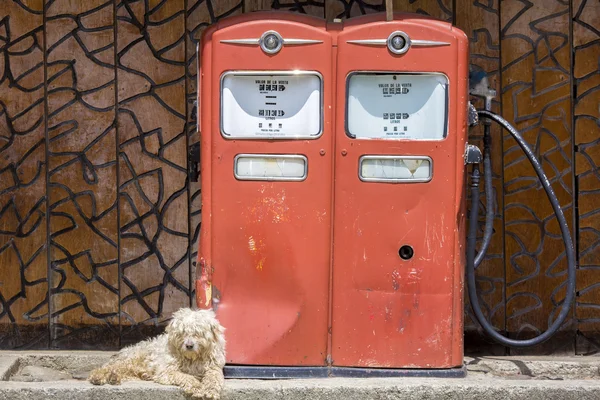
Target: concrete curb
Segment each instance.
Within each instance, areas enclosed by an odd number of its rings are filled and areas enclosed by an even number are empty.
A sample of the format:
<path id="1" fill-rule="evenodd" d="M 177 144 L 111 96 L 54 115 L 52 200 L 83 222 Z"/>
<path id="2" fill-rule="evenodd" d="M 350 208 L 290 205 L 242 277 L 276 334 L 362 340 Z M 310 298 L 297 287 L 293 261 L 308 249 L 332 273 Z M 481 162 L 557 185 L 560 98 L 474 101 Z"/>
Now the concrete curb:
<path id="1" fill-rule="evenodd" d="M 291 380 L 227 380 L 222 400 L 339 400 L 390 400 L 394 399 L 423 400 L 502 400 L 506 399 L 549 400 L 575 400 L 600 399 L 600 359 L 584 357 L 553 358 L 549 357 L 485 357 L 481 358 L 466 358 L 465 363 L 469 372 L 466 378 L 441 379 L 437 378 L 334 378 Z M 114 353 L 77 351 L 69 352 L 0 352 L 0 399 L 25 400 L 57 399 L 64 400 L 113 400 L 126 398 L 132 400 L 182 400 L 187 398 L 178 388 L 146 382 L 126 382 L 118 386 L 95 386 L 84 380 L 69 380 L 38 382 L 7 381 L 27 366 L 39 366 L 72 373 L 88 370 L 105 362 Z"/>
<path id="2" fill-rule="evenodd" d="M 465 357 L 465 363 L 469 372 L 478 372 L 500 377 L 521 376 L 527 376 L 536 378 L 553 379 L 600 379 L 600 359 L 595 357 L 487 357 L 477 358 Z"/>
<path id="3" fill-rule="evenodd" d="M 364 400 L 368 399 L 387 400 L 397 399 L 418 400 L 440 399 L 449 400 L 497 400 L 501 399 L 554 400 L 577 400 L 600 399 L 600 382 L 582 380 L 560 381 L 529 381 L 432 379 L 412 378 L 382 378 L 360 379 L 332 378 L 331 379 L 275 381 L 250 381 L 228 380 L 223 395 L 223 400 L 338 400 Z M 186 398 L 178 388 L 142 382 L 128 382 L 118 386 L 94 386 L 86 382 L 71 381 L 47 382 L 42 385 L 34 383 L 10 382 L 0 382 L 0 399 L 25 400 L 59 399 L 64 400 L 109 400 L 126 398 L 130 400 L 182 400 Z"/>
<path id="4" fill-rule="evenodd" d="M 6 381 L 16 372 L 19 367 L 19 361 L 21 359 L 17 356 L 9 356 L 8 355 L 0 357 L 0 381 Z"/>

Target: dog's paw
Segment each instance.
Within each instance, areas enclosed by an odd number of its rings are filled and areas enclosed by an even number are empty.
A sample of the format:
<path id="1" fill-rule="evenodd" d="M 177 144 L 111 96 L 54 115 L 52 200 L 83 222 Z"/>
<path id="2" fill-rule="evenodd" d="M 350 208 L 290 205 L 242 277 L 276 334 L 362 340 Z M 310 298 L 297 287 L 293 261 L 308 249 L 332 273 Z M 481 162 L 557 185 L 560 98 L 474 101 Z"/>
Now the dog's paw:
<path id="1" fill-rule="evenodd" d="M 105 377 L 105 375 L 101 372 L 96 370 L 91 372 L 88 378 L 88 380 L 91 384 L 96 385 L 103 385 L 107 383 Z"/>
<path id="2" fill-rule="evenodd" d="M 101 378 L 97 376 L 93 376 L 88 379 L 88 380 L 91 384 L 96 385 L 104 385 L 106 382 Z"/>
<path id="3" fill-rule="evenodd" d="M 212 400 L 219 400 L 221 396 L 220 397 L 220 393 L 218 390 L 208 389 L 201 389 L 193 391 L 192 396 L 193 399 Z"/>
<path id="4" fill-rule="evenodd" d="M 111 372 L 108 377 L 108 383 L 112 385 L 120 385 L 121 383 L 121 378 L 117 373 L 113 372 Z"/>
<path id="5" fill-rule="evenodd" d="M 140 379 L 145 381 L 149 381 L 153 380 L 153 375 L 147 372 L 143 372 L 145 373 L 141 373 L 139 376 Z"/>

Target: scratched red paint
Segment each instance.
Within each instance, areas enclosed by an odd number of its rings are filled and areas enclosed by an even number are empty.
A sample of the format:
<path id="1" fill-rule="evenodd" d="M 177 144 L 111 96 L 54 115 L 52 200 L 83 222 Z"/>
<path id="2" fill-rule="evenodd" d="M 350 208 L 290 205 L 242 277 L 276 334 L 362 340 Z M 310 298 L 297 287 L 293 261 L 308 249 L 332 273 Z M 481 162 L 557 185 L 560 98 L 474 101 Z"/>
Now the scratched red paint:
<path id="1" fill-rule="evenodd" d="M 239 140 L 226 140 L 220 134 L 220 79 L 224 72 L 234 70 L 306 70 L 319 72 L 324 78 L 324 105 L 332 103 L 333 87 L 331 48 L 332 40 L 321 19 L 282 13 L 265 13 L 253 13 L 222 20 L 205 30 L 201 50 L 200 93 L 202 193 L 202 222 L 199 254 L 214 268 L 211 283 L 221 291 L 216 313 L 226 329 L 227 362 L 238 364 L 281 365 L 325 365 L 327 354 L 329 267 L 331 256 L 331 201 L 332 157 L 320 155 L 321 148 L 332 148 L 332 107 L 324 106 L 324 132 L 320 139 L 299 141 Z M 307 157 L 310 172 L 304 182 L 237 181 L 233 173 L 234 156 L 245 153 L 301 154 Z M 265 31 L 274 29 L 285 38 L 298 37 L 322 41 L 322 43 L 305 46 L 285 46 L 277 56 L 266 55 L 259 47 L 225 44 L 220 40 L 260 37 Z M 197 285 L 199 291 L 204 285 L 199 279 Z"/>
<path id="2" fill-rule="evenodd" d="M 413 15 L 403 20 L 392 22 L 381 22 L 382 16 L 366 16 L 347 21 L 337 39 L 337 81 L 335 178 L 332 355 L 335 365 L 343 366 L 436 367 L 440 368 L 462 365 L 462 276 L 464 272 L 460 246 L 463 242 L 464 208 L 464 171 L 463 159 L 466 137 L 465 104 L 467 84 L 467 37 L 446 22 L 422 19 Z M 418 141 L 358 140 L 349 138 L 345 131 L 346 76 L 353 71 L 370 71 L 443 72 L 449 77 L 449 128 L 447 138 L 440 141 Z M 414 184 L 365 183 L 357 178 L 359 156 L 366 155 L 423 155 L 433 158 L 433 179 L 428 183 Z M 411 38 L 449 42 L 452 46 L 412 47 L 405 55 L 393 56 L 385 46 L 359 46 L 346 41 L 359 39 L 386 38 L 395 30 L 406 32 Z M 408 244 L 414 248 L 414 257 L 406 262 L 399 257 L 398 249 Z"/>

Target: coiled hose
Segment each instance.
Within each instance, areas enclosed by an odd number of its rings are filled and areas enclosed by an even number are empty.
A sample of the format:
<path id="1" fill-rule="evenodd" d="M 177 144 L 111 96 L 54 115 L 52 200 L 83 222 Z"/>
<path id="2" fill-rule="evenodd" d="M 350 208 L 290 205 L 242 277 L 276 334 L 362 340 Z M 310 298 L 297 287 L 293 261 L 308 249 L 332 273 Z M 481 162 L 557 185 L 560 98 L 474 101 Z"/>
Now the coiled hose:
<path id="1" fill-rule="evenodd" d="M 557 218 L 566 250 L 567 266 L 568 273 L 567 280 L 566 296 L 559 314 L 555 321 L 551 324 L 545 332 L 533 338 L 521 340 L 511 339 L 500 335 L 486 319 L 482 311 L 477 294 L 475 274 L 476 262 L 475 260 L 478 210 L 479 206 L 479 182 L 480 176 L 479 167 L 475 166 L 472 174 L 471 191 L 471 205 L 469 231 L 467 239 L 467 281 L 469 297 L 475 317 L 486 333 L 499 343 L 509 347 L 520 348 L 538 345 L 544 342 L 554 335 L 567 318 L 575 295 L 575 285 L 576 265 L 575 252 L 568 226 L 562 209 L 548 179 L 534 153 L 516 129 L 509 124 L 505 119 L 491 112 L 483 110 L 478 110 L 478 115 L 493 120 L 507 130 L 517 142 L 528 158 L 540 180 Z M 491 191 L 491 171 L 490 163 L 486 163 L 484 158 L 486 193 Z M 485 250 L 483 247 L 479 253 L 481 261 Z M 486 217 L 486 233 L 490 222 Z M 488 202 L 488 210 L 492 204 Z M 490 199 L 491 195 L 486 196 Z"/>

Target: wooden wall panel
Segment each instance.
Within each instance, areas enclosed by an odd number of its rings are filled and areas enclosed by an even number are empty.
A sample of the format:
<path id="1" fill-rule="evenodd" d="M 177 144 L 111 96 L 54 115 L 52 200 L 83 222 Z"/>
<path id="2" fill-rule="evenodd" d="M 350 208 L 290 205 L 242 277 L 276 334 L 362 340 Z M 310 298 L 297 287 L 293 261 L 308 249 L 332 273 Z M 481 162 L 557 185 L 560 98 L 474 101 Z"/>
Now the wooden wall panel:
<path id="1" fill-rule="evenodd" d="M 113 4 L 111 0 L 97 0 L 85 2 L 59 0 L 47 3 L 46 20 L 47 53 L 48 149 L 50 223 L 52 347 L 105 348 L 117 348 L 119 339 L 118 292 L 116 178 L 114 32 Z"/>
<path id="2" fill-rule="evenodd" d="M 0 348 L 28 348 L 45 347 L 49 346 L 47 281 L 46 220 L 46 147 L 45 136 L 43 0 L 14 2 L 3 1 L 0 10 Z"/>
<path id="3" fill-rule="evenodd" d="M 534 150 L 552 184 L 569 222 L 573 219 L 573 200 L 571 119 L 570 34 L 569 3 L 559 0 L 529 2 L 506 0 L 501 4 L 501 55 L 503 115 L 518 128 Z M 507 327 L 512 337 L 519 338 L 531 337 L 545 330 L 558 313 L 565 294 L 566 266 L 565 253 L 558 226 L 551 207 L 531 166 L 513 139 L 504 137 L 504 199 Z M 563 327 L 563 331 L 541 347 L 519 351 L 539 353 L 573 351 L 574 325 L 572 319 Z"/>
<path id="4" fill-rule="evenodd" d="M 0 295 L 0 348 L 113 348 L 159 333 L 172 311 L 194 303 L 193 287 L 201 209 L 199 183 L 187 182 L 187 148 L 200 140 L 191 114 L 196 96 L 196 45 L 204 28 L 224 17 L 259 10 L 286 10 L 334 19 L 385 11 L 385 0 L 46 0 L 42 0 L 0 1 Z M 526 351 L 538 354 L 574 352 L 588 355 L 600 351 L 600 275 L 600 172 L 600 127 L 597 100 L 599 90 L 600 10 L 597 2 L 586 0 L 497 1 L 393 0 L 395 10 L 420 13 L 455 22 L 471 39 L 471 63 L 487 70 L 492 85 L 500 92 L 493 107 L 521 130 L 542 161 L 570 221 L 574 222 L 579 263 L 575 317 L 552 342 Z M 565 260 L 559 229 L 536 176 L 514 141 L 493 127 L 494 205 L 481 204 L 480 225 L 487 206 L 495 207 L 495 235 L 485 261 L 477 272 L 485 309 L 496 327 L 519 339 L 541 332 L 556 315 L 564 298 Z M 470 308 L 466 305 L 467 347 L 503 355 L 505 348 L 493 345 L 469 316 Z M 471 132 L 470 141 L 481 145 L 481 126 Z M 47 284 L 49 275 L 52 289 L 50 303 Z"/>
<path id="5" fill-rule="evenodd" d="M 483 233 L 487 207 L 493 207 L 495 216 L 493 236 L 485 258 L 476 271 L 480 301 L 486 316 L 500 333 L 505 331 L 505 274 L 503 228 L 503 198 L 502 194 L 503 178 L 503 165 L 502 132 L 495 123 L 491 128 L 492 142 L 492 166 L 494 203 L 489 205 L 485 202 L 486 187 L 482 179 L 479 209 L 479 247 Z M 490 85 L 499 95 L 492 101 L 492 112 L 501 113 L 500 92 L 500 21 L 498 0 L 491 1 L 486 4 L 474 0 L 464 4 L 456 15 L 456 25 L 466 33 L 470 42 L 470 63 L 486 71 Z M 473 317 L 468 295 L 465 295 L 465 328 L 467 351 L 472 352 L 492 350 L 495 354 L 504 354 L 505 350 L 502 346 L 494 346 Z M 470 130 L 469 142 L 476 145 L 483 150 L 483 124 Z M 475 108 L 484 109 L 484 103 L 482 98 L 470 97 Z"/>
<path id="6" fill-rule="evenodd" d="M 271 8 L 272 0 L 243 0 L 243 11 L 246 13 L 250 12 L 259 11 L 271 10 Z"/>
<path id="7" fill-rule="evenodd" d="M 244 0 L 244 12 L 248 12 L 268 10 L 275 10 L 297 12 L 316 16 L 324 18 L 325 14 L 325 4 L 326 0 Z"/>
<path id="8" fill-rule="evenodd" d="M 453 18 L 453 4 L 452 0 L 393 0 L 394 12 L 409 12 L 427 15 L 446 21 L 451 22 Z"/>
<path id="9" fill-rule="evenodd" d="M 325 0 L 326 16 L 329 21 L 335 18 L 350 18 L 356 16 L 372 13 L 385 11 L 385 0 L 355 0 L 351 1 L 341 0 Z M 427 15 L 447 21 L 451 21 L 453 16 L 452 6 L 452 0 L 393 0 L 394 12 L 412 12 Z"/>
<path id="10" fill-rule="evenodd" d="M 600 3 L 592 0 L 578 0 L 573 2 L 573 40 L 574 54 L 573 73 L 575 81 L 574 118 L 576 152 L 575 156 L 578 205 L 577 219 L 578 223 L 578 240 L 579 268 L 577 278 L 577 293 L 576 316 L 578 323 L 577 354 L 599 353 L 600 349 L 600 111 L 599 107 L 600 89 Z"/>
<path id="11" fill-rule="evenodd" d="M 183 0 L 123 1 L 117 2 L 117 61 L 119 168 L 119 221 L 120 231 L 121 305 L 122 345 L 162 331 L 160 325 L 176 310 L 190 305 L 189 230 L 186 161 L 187 156 L 185 65 L 185 5 Z"/>
<path id="12" fill-rule="evenodd" d="M 381 12 L 385 11 L 385 0 L 325 0 L 325 12 L 327 20 L 331 21 L 335 18 L 348 18 L 360 15 L 377 12 Z"/>

